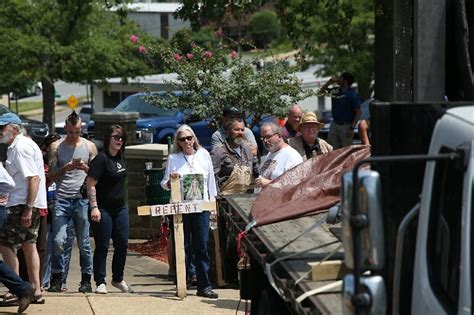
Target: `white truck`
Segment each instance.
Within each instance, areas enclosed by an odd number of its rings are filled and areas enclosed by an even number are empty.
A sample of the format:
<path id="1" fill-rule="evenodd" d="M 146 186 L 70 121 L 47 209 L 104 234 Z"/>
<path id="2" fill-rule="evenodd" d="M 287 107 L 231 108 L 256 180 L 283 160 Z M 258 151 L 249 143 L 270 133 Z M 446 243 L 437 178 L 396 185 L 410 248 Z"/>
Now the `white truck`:
<path id="1" fill-rule="evenodd" d="M 343 283 L 343 310 L 345 314 L 446 314 L 473 314 L 474 259 L 473 255 L 474 223 L 472 214 L 474 209 L 474 105 L 450 108 L 437 122 L 432 134 L 428 154 L 373 157 L 355 165 L 353 172 L 344 174 L 343 181 L 342 216 L 345 263 L 352 273 L 345 275 Z M 382 187 L 391 183 L 382 181 L 378 171 L 358 170 L 361 165 L 405 165 L 416 161 L 426 161 L 422 189 L 418 204 L 405 214 L 398 226 L 393 261 L 387 257 L 392 250 L 387 250 L 386 239 L 391 236 L 384 221 L 391 209 L 382 199 Z M 419 221 L 413 228 L 416 236 L 408 237 L 410 225 Z M 406 268 L 404 260 L 412 261 L 414 267 Z M 411 244 L 415 248 L 413 253 L 407 249 Z"/>

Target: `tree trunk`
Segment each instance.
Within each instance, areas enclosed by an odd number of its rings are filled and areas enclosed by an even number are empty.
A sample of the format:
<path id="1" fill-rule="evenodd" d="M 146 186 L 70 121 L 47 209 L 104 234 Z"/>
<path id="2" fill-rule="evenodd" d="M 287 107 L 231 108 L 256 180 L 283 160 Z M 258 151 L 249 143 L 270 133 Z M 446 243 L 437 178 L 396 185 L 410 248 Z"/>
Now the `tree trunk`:
<path id="1" fill-rule="evenodd" d="M 43 122 L 47 123 L 47 124 L 51 133 L 54 131 L 55 119 L 55 90 L 54 83 L 47 78 L 42 78 L 43 94 Z"/>

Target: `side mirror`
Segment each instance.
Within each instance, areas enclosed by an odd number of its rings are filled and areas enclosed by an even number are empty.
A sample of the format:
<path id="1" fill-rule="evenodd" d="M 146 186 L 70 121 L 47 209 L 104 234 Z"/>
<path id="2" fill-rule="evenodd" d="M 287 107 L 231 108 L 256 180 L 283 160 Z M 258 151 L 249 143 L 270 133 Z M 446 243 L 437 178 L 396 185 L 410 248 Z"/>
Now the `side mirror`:
<path id="1" fill-rule="evenodd" d="M 378 276 L 362 276 L 360 279 L 360 284 L 362 287 L 362 298 L 369 299 L 368 308 L 364 314 L 386 314 L 386 288 L 382 277 L 377 275 Z M 355 292 L 354 276 L 351 274 L 347 274 L 343 279 L 343 288 L 342 292 L 343 304 L 343 315 L 356 314 L 356 310 L 354 306 Z"/>
<path id="2" fill-rule="evenodd" d="M 374 171 L 359 170 L 358 209 L 359 213 L 366 215 L 368 223 L 366 227 L 361 230 L 361 242 L 360 265 L 363 270 L 379 270 L 383 268 L 385 256 L 384 253 L 384 234 L 382 214 L 381 189 L 379 173 Z M 351 226 L 353 181 L 353 172 L 346 172 L 342 178 L 341 201 L 342 219 L 343 244 L 345 255 L 345 264 L 350 269 L 354 269 L 353 230 Z"/>

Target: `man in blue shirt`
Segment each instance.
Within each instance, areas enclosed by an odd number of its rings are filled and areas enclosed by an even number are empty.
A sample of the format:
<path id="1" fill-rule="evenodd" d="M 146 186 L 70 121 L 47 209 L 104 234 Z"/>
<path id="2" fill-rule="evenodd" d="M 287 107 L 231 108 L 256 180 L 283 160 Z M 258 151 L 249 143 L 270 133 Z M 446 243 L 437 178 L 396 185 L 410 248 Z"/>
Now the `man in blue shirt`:
<path id="1" fill-rule="evenodd" d="M 329 85 L 336 83 L 339 85 L 332 94 L 332 113 L 333 121 L 330 127 L 328 137 L 328 141 L 333 147 L 335 149 L 351 145 L 353 139 L 355 126 L 356 126 L 360 116 L 360 102 L 359 97 L 355 91 L 351 87 L 355 80 L 353 75 L 346 72 L 341 74 L 338 78 L 334 77 L 327 81 L 325 85 L 321 89 L 323 92 L 328 90 Z"/>

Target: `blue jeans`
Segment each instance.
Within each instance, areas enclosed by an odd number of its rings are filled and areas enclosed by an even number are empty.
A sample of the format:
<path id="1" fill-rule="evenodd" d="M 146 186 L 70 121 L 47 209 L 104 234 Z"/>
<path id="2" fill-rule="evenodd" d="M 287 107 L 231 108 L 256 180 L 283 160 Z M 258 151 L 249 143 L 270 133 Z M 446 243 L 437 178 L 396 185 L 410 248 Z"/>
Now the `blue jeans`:
<path id="1" fill-rule="evenodd" d="M 30 283 L 21 279 L 10 267 L 0 260 L 0 282 L 6 287 L 7 287 L 9 291 L 19 297 L 24 296 L 31 287 Z M 0 229 L 2 229 L 7 217 L 8 213 L 4 206 L 0 206 Z"/>
<path id="2" fill-rule="evenodd" d="M 210 213 L 206 211 L 201 213 L 196 213 L 183 215 L 184 238 L 186 257 L 187 260 L 192 257 L 194 266 L 195 266 L 197 279 L 197 290 L 202 291 L 211 287 L 211 285 L 208 274 L 209 270 L 209 258 L 207 249 L 209 237 L 209 221 Z"/>
<path id="3" fill-rule="evenodd" d="M 119 282 L 123 280 L 126 258 L 128 249 L 129 227 L 129 212 L 127 207 L 124 207 L 111 211 L 104 209 L 99 209 L 101 214 L 101 220 L 98 222 L 91 222 L 95 243 L 95 247 L 93 259 L 94 279 L 97 285 L 105 283 L 106 273 L 106 263 L 110 240 L 112 239 L 114 248 L 114 252 L 112 262 L 112 281 Z"/>
<path id="4" fill-rule="evenodd" d="M 63 259 L 64 265 L 64 269 L 62 272 L 62 288 L 65 289 L 67 288 L 66 282 L 69 269 L 73 243 L 75 236 L 74 226 L 72 220 L 70 220 L 67 229 L 67 238 L 66 243 L 64 247 L 64 255 Z M 41 282 L 44 289 L 49 286 L 51 275 L 51 261 L 54 241 L 51 224 L 48 224 L 48 230 L 47 247 L 46 254 L 44 258 L 44 262 Z"/>
<path id="5" fill-rule="evenodd" d="M 55 201 L 55 205 L 52 220 L 54 242 L 54 246 L 52 261 L 52 273 L 62 273 L 65 269 L 65 259 L 64 254 L 66 251 L 67 236 L 67 229 L 71 218 L 75 229 L 80 255 L 81 274 L 92 274 L 92 256 L 89 235 L 88 204 L 88 200 L 80 198 L 70 199 L 63 199 L 59 198 Z"/>

